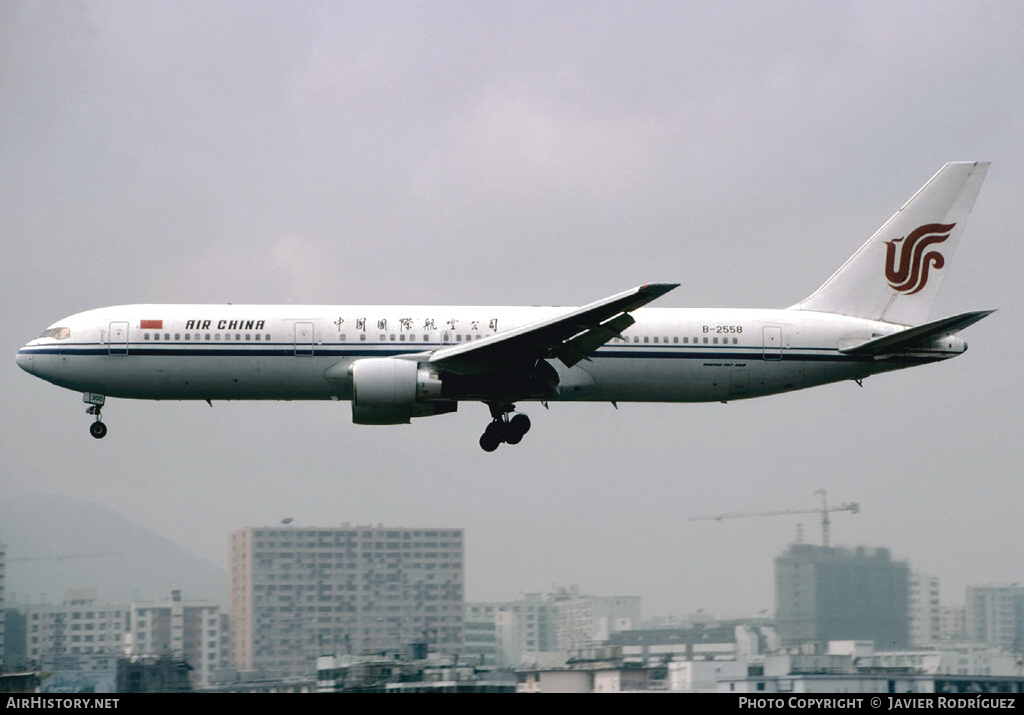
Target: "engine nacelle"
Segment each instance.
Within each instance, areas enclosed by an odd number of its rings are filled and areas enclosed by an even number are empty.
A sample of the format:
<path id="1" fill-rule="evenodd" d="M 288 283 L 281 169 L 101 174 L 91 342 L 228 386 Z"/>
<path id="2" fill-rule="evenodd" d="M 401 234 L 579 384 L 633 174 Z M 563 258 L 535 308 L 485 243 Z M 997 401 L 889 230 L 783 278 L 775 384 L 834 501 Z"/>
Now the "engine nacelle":
<path id="1" fill-rule="evenodd" d="M 351 366 L 353 423 L 359 424 L 384 425 L 409 423 L 412 417 L 428 416 L 453 412 L 457 409 L 457 401 L 440 399 L 442 383 L 438 374 L 429 368 L 420 366 L 414 361 L 395 358 L 369 358 L 357 360 Z"/>

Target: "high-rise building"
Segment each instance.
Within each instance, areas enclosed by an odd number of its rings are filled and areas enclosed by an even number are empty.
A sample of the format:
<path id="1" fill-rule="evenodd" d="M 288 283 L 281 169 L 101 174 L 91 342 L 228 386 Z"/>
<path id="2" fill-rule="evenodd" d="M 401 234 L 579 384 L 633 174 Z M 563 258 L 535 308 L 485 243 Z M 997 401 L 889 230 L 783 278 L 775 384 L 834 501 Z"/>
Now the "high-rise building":
<path id="1" fill-rule="evenodd" d="M 466 602 L 464 606 L 464 647 L 463 654 L 469 662 L 482 667 L 498 668 L 503 667 L 502 658 L 494 614 L 494 604 L 488 603 L 472 603 Z"/>
<path id="2" fill-rule="evenodd" d="M 909 627 L 909 646 L 916 647 L 934 644 L 941 640 L 941 615 L 939 577 L 917 571 L 911 571 L 909 582 L 908 605 Z"/>
<path id="3" fill-rule="evenodd" d="M 68 590 L 61 605 L 31 605 L 19 607 L 25 616 L 26 658 L 37 663 L 45 656 L 54 656 L 88 654 L 119 654 L 123 652 L 123 641 L 129 621 L 129 607 L 125 604 L 97 602 L 96 591 L 89 589 Z"/>
<path id="4" fill-rule="evenodd" d="M 968 586 L 966 590 L 965 616 L 967 640 L 983 642 L 1010 652 L 1024 653 L 1024 587 L 1017 585 L 990 585 L 988 586 Z"/>
<path id="5" fill-rule="evenodd" d="M 495 667 L 514 667 L 526 663 L 536 663 L 540 654 L 557 650 L 554 621 L 555 615 L 555 603 L 538 593 L 522 595 L 517 601 L 501 602 L 475 602 L 465 604 L 466 647 L 464 653 L 467 657 L 475 658 L 483 665 Z"/>
<path id="6" fill-rule="evenodd" d="M 538 593 L 525 594 L 515 601 L 466 603 L 465 611 L 466 643 L 465 655 L 484 665 L 502 668 L 530 666 L 575 656 L 582 651 L 606 642 L 612 634 L 638 627 L 641 615 L 641 597 L 635 596 L 601 597 L 584 595 L 577 586 L 558 588 L 546 595 Z"/>
<path id="7" fill-rule="evenodd" d="M 952 606 L 944 606 L 940 607 L 940 636 L 942 641 L 960 641 L 966 639 L 966 630 L 965 607 L 961 605 L 956 605 Z"/>
<path id="8" fill-rule="evenodd" d="M 608 640 L 611 633 L 638 627 L 641 621 L 641 596 L 629 596 L 600 597 L 583 595 L 577 586 L 569 589 L 559 589 L 551 594 L 555 609 L 555 626 L 558 649 L 569 652 L 590 648 Z"/>
<path id="9" fill-rule="evenodd" d="M 169 654 L 188 663 L 191 670 L 191 682 L 196 687 L 209 685 L 212 671 L 227 667 L 225 650 L 223 646 L 221 605 L 213 601 L 186 601 L 182 599 L 180 590 L 172 590 L 170 600 L 148 603 L 132 603 L 131 608 L 128 654 L 135 656 L 157 656 Z"/>
<path id="10" fill-rule="evenodd" d="M 440 528 L 399 528 L 380 525 L 330 528 L 278 527 L 240 529 L 230 534 L 229 579 L 230 660 L 235 669 L 270 671 L 287 676 L 315 674 L 316 657 L 321 654 L 370 653 L 406 649 L 416 642 L 438 652 L 460 653 L 463 646 L 463 596 L 464 546 L 462 529 Z"/>
<path id="11" fill-rule="evenodd" d="M 845 548 L 792 544 L 789 550 L 775 558 L 776 622 L 778 633 L 785 645 L 836 640 L 872 640 L 878 649 L 906 648 L 909 642 L 908 603 L 910 569 L 906 561 L 893 561 L 887 549 Z"/>

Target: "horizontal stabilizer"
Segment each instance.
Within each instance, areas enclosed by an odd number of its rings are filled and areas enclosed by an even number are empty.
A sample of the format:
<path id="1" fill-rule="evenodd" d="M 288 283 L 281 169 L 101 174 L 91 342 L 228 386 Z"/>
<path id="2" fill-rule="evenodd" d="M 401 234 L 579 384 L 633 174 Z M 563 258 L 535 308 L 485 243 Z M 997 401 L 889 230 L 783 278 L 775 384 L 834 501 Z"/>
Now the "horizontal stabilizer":
<path id="1" fill-rule="evenodd" d="M 942 319 L 870 340 L 855 346 L 839 349 L 843 353 L 849 355 L 877 355 L 908 351 L 920 347 L 926 347 L 934 339 L 952 335 L 983 319 L 995 311 L 987 310 L 966 313 Z"/>

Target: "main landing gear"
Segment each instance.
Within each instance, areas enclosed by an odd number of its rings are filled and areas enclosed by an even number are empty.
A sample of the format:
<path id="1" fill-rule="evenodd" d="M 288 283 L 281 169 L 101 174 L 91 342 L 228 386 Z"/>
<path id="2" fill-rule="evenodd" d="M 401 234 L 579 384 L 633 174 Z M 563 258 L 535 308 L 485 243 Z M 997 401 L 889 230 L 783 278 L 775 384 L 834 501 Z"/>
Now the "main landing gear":
<path id="1" fill-rule="evenodd" d="M 83 401 L 91 405 L 86 409 L 87 414 L 95 415 L 95 420 L 89 427 L 90 434 L 97 439 L 101 439 L 106 436 L 108 430 L 106 426 L 102 421 L 102 417 L 101 413 L 105 400 L 105 396 L 92 393 L 83 393 Z"/>
<path id="2" fill-rule="evenodd" d="M 515 415 L 510 418 L 508 414 L 514 411 L 514 405 L 501 405 L 489 403 L 492 419 L 479 440 L 480 447 L 487 452 L 494 452 L 503 442 L 511 445 L 518 444 L 531 427 L 531 422 L 527 415 L 520 413 Z"/>

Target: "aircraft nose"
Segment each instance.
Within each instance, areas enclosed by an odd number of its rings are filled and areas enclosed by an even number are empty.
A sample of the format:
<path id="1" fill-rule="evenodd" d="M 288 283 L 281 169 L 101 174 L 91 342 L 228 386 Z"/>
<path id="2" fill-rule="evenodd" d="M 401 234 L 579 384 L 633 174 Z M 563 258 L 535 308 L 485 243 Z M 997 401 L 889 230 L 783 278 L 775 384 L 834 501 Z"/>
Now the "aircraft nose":
<path id="1" fill-rule="evenodd" d="M 16 361 L 19 367 L 31 374 L 33 373 L 33 362 L 31 354 L 20 350 L 16 357 Z"/>

